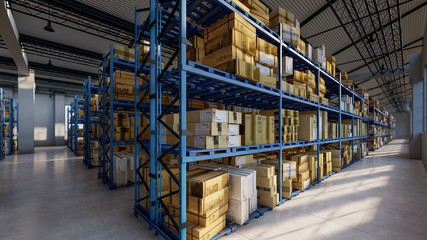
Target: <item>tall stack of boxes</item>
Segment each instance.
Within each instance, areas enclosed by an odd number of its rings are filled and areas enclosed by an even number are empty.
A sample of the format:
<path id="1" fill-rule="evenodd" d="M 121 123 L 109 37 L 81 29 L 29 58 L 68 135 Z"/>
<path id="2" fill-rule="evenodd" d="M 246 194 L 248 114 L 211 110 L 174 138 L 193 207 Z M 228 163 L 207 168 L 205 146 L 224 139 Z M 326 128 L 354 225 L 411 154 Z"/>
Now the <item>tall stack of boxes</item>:
<path id="1" fill-rule="evenodd" d="M 203 169 L 227 172 L 229 174 L 230 196 L 228 203 L 229 205 L 229 209 L 226 215 L 227 220 L 243 225 L 249 218 L 249 215 L 257 209 L 257 192 L 256 183 L 257 171 L 253 167 L 249 167 L 244 164 L 242 168 L 238 168 L 225 165 L 213 164 L 201 164 L 194 167 Z"/>
<path id="2" fill-rule="evenodd" d="M 282 141 L 285 142 L 293 142 L 298 141 L 298 137 L 299 117 L 299 111 L 287 109 L 282 109 L 282 132 L 283 136 Z M 279 120 L 278 116 L 279 114 L 278 110 L 268 110 L 264 111 L 261 111 L 260 114 L 263 115 L 270 116 L 274 116 L 275 124 L 274 128 L 275 130 L 275 138 L 276 142 L 279 142 Z"/>
<path id="3" fill-rule="evenodd" d="M 342 95 L 341 98 L 340 106 L 341 110 L 352 113 L 354 112 L 354 109 L 353 98 L 347 95 Z"/>
<path id="4" fill-rule="evenodd" d="M 203 64 L 253 81 L 260 81 L 260 69 L 255 65 L 256 45 L 257 36 L 256 35 L 256 28 L 250 24 L 237 13 L 234 12 L 221 19 L 207 28 L 204 35 L 205 51 L 206 54 L 202 61 Z"/>
<path id="5" fill-rule="evenodd" d="M 295 18 L 294 14 L 279 7 L 279 8 L 274 9 L 269 15 L 270 19 L 270 28 L 278 33 L 279 33 L 279 24 L 282 23 L 283 25 L 283 38 L 289 43 L 296 48 L 300 45 L 300 24 Z"/>
<path id="6" fill-rule="evenodd" d="M 113 139 L 116 141 L 129 140 L 133 140 L 134 138 L 134 119 L 133 117 L 129 117 L 129 113 L 114 113 L 113 118 L 114 132 Z"/>
<path id="7" fill-rule="evenodd" d="M 210 239 L 223 229 L 226 224 L 226 217 L 225 213 L 229 210 L 228 202 L 230 198 L 231 189 L 229 183 L 229 173 L 221 171 L 213 171 L 202 169 L 195 169 L 187 173 L 187 221 L 193 224 L 189 227 L 187 227 L 187 239 Z M 172 213 L 176 223 L 179 217 L 179 199 L 176 193 L 174 194 L 170 201 L 169 209 Z M 173 222 L 169 217 L 165 217 L 165 222 L 168 227 L 177 233 L 177 231 L 173 224 Z M 173 182 L 167 185 L 171 188 L 162 194 L 178 190 L 178 186 Z"/>
<path id="8" fill-rule="evenodd" d="M 269 15 L 269 8 L 260 1 L 258 0 L 241 0 L 241 1 L 245 6 L 249 8 L 249 13 L 256 18 L 261 22 L 267 26 L 269 26 L 270 22 Z"/>
<path id="9" fill-rule="evenodd" d="M 275 88 L 277 84 L 277 75 L 274 74 L 274 69 L 276 69 L 278 65 L 277 52 L 277 47 L 262 39 L 257 37 L 256 53 L 255 58 L 256 65 L 260 70 L 259 83 Z"/>
<path id="10" fill-rule="evenodd" d="M 326 59 L 327 63 L 326 61 L 327 66 L 326 64 L 326 70 L 334 76 L 336 75 L 336 61 L 334 56 L 328 56 Z"/>
<path id="11" fill-rule="evenodd" d="M 310 184 L 311 180 L 310 179 L 310 175 L 308 159 L 308 154 L 296 154 L 298 155 L 293 155 L 287 158 L 290 160 L 296 163 L 296 177 L 297 178 L 293 179 L 292 186 L 294 189 L 303 190 L 307 188 Z"/>
<path id="12" fill-rule="evenodd" d="M 324 176 L 328 175 L 332 173 L 333 166 L 332 159 L 332 152 L 329 150 L 322 150 L 321 153 L 323 156 L 323 174 Z"/>
<path id="13" fill-rule="evenodd" d="M 275 143 L 275 134 L 276 130 L 275 123 L 275 116 L 267 116 L 259 114 L 249 113 L 244 115 L 243 125 L 241 130 L 242 134 L 244 131 L 243 145 L 258 145 L 271 144 Z"/>
<path id="14" fill-rule="evenodd" d="M 324 45 L 320 45 L 322 46 L 317 46 L 313 48 L 313 52 L 312 55 L 313 55 L 312 60 L 316 62 L 318 64 L 323 68 L 326 69 L 327 67 L 326 50 Z"/>
<path id="15" fill-rule="evenodd" d="M 271 165 L 265 164 L 252 164 L 248 164 L 243 167 L 250 168 L 256 170 L 256 177 L 257 199 L 257 204 L 268 207 L 273 208 L 278 204 L 279 200 L 279 194 L 277 191 L 277 177 L 275 167 Z"/>
<path id="16" fill-rule="evenodd" d="M 135 73 L 125 72 L 127 71 L 116 70 L 114 73 L 114 84 L 113 89 L 114 99 L 119 100 L 131 101 L 135 101 Z"/>
<path id="17" fill-rule="evenodd" d="M 282 158 L 282 179 L 277 179 L 277 185 L 279 181 L 282 181 L 282 193 L 283 197 L 288 198 L 290 198 L 292 193 L 292 180 L 296 178 L 296 162 L 285 160 L 287 155 L 283 153 Z M 279 163 L 277 158 L 277 154 L 272 154 L 274 155 L 267 156 L 267 158 L 262 160 L 262 164 L 273 166 L 274 166 L 275 172 L 276 175 L 279 176 Z"/>

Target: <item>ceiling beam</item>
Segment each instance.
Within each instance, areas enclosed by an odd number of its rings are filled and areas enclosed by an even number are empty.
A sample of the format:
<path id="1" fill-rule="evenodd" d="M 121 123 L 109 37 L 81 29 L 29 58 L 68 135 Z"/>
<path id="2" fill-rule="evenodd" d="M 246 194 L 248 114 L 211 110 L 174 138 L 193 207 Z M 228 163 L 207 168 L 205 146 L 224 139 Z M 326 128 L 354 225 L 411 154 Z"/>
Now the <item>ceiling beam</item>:
<path id="1" fill-rule="evenodd" d="M 330 3 L 328 3 L 323 6 L 307 18 L 302 22 L 301 21 L 300 26 L 301 28 L 315 18 L 327 9 L 333 4 L 338 1 L 336 0 L 331 0 Z"/>
<path id="2" fill-rule="evenodd" d="M 19 33 L 14 20 L 11 10 L 7 8 L 8 1 L 0 1 L 0 34 L 7 47 L 9 52 L 12 57 L 15 64 L 22 75 L 29 75 L 29 71 L 28 62 L 25 52 L 23 50 L 19 41 Z"/>
<path id="3" fill-rule="evenodd" d="M 360 66 L 348 72 L 348 74 L 350 74 L 363 68 L 364 67 L 365 67 L 373 63 L 374 62 L 376 61 L 373 60 Z M 423 37 L 420 38 L 415 40 L 409 43 L 404 45 L 403 48 L 403 49 L 409 46 L 423 40 Z M 388 56 L 389 55 L 386 55 L 379 57 L 378 60 L 384 58 Z M 399 50 L 395 50 L 397 51 L 401 51 L 402 49 L 402 48 L 397 49 Z M 392 52 L 388 54 L 394 53 L 395 52 Z"/>
<path id="4" fill-rule="evenodd" d="M 422 8 L 427 5 L 427 1 L 425 1 L 425 2 L 412 9 L 405 13 L 401 15 L 401 18 L 397 18 L 394 20 L 382 26 L 384 28 L 386 28 L 391 25 L 397 21 L 410 15 L 416 11 Z M 341 53 L 360 42 L 365 40 L 365 38 L 364 38 L 354 41 L 350 44 L 343 48 L 339 50 L 333 54 L 331 55 L 335 56 Z M 368 36 L 376 32 L 381 30 L 381 28 L 379 28 L 367 34 Z"/>
<path id="5" fill-rule="evenodd" d="M 41 46 L 48 48 L 51 48 L 67 52 L 78 55 L 101 60 L 103 55 L 103 54 L 98 53 L 83 49 L 66 45 L 51 41 L 24 34 L 21 34 L 20 37 L 21 41 L 25 44 L 26 43 L 33 44 Z"/>

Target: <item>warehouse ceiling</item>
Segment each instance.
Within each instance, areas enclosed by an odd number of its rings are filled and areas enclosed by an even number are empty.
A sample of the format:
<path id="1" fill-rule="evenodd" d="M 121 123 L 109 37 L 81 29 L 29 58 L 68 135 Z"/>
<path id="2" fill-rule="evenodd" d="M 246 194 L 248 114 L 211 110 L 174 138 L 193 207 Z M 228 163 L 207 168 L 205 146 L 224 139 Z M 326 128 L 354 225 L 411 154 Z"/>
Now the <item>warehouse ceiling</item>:
<path id="1" fill-rule="evenodd" d="M 427 18 L 427 2 L 423 0 L 376 0 L 323 0 L 306 2 L 287 0 L 262 0 L 271 10 L 279 6 L 293 12 L 301 24 L 301 36 L 313 46 L 326 45 L 327 55 L 336 55 L 337 67 L 353 76 L 365 73 L 376 75 L 396 72 L 409 62 L 409 55 L 420 52 Z M 68 79 L 85 81 L 84 74 L 97 75 L 97 62 L 112 43 L 131 45 L 134 34 L 134 7 L 149 8 L 149 1 L 129 0 L 118 1 L 114 0 L 80 0 L 76 1 L 56 0 L 9 0 L 21 37 L 21 41 L 31 63 L 40 75 L 61 80 Z M 389 105 L 389 110 L 405 111 L 406 101 L 411 98 L 411 88 L 408 75 L 395 75 L 390 77 L 356 81 L 359 86 L 367 88 L 372 97 L 381 101 L 382 105 Z M 0 40 L 0 68 L 15 71 L 12 60 L 7 67 L 9 57 Z M 49 18 L 55 31 L 51 33 L 43 30 Z M 60 68 L 67 69 L 60 77 L 58 72 Z M 50 70 L 51 66 L 47 64 L 50 59 L 54 69 Z"/>

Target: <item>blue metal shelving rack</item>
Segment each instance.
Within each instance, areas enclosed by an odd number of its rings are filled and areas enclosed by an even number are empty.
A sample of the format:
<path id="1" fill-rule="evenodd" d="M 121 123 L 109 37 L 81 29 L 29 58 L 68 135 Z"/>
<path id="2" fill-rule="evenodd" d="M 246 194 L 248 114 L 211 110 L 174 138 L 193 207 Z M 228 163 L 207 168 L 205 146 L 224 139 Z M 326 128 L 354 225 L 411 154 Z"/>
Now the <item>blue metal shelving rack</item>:
<path id="1" fill-rule="evenodd" d="M 0 88 L 0 160 L 6 159 L 5 158 L 5 106 L 6 104 L 5 99 L 5 95 L 4 90 Z"/>
<path id="2" fill-rule="evenodd" d="M 5 131 L 5 141 L 7 138 L 9 145 L 8 143 L 9 152 L 8 150 L 9 155 L 13 154 L 15 151 L 14 144 L 13 146 L 15 137 L 18 138 L 18 131 L 15 135 L 14 132 L 15 127 L 17 127 L 18 123 L 18 105 L 11 96 L 9 99 L 4 101 L 5 105 L 5 109 L 7 105 L 7 109 L 4 111 L 8 111 L 8 118 L 5 117 L 4 120 L 5 123 L 8 123 L 9 127 L 7 134 Z M 16 119 L 15 116 L 15 111 L 16 113 Z"/>
<path id="3" fill-rule="evenodd" d="M 372 120 L 369 120 L 369 125 L 373 125 L 374 127 L 373 132 L 368 134 L 370 137 L 375 138 L 380 137 L 384 139 L 388 142 L 393 134 L 390 134 L 390 129 L 393 128 L 391 122 L 390 115 L 388 115 L 383 112 L 379 109 L 375 107 L 369 107 L 369 113 L 373 116 Z M 377 115 L 386 117 L 386 123 L 377 121 L 375 120 Z M 377 129 L 379 126 L 385 128 L 386 128 L 386 133 L 384 133 L 380 134 L 376 133 Z M 376 148 L 369 146 L 369 151 L 374 151 L 380 148 L 381 146 L 377 148 Z"/>
<path id="4" fill-rule="evenodd" d="M 114 186 L 114 146 L 127 146 L 134 145 L 134 140 L 122 141 L 114 140 L 114 126 L 113 121 L 114 113 L 134 112 L 134 101 L 119 100 L 114 98 L 114 72 L 118 70 L 134 73 L 135 71 L 135 63 L 114 57 L 114 45 L 110 45 L 110 51 L 104 54 L 102 62 L 98 66 L 98 81 L 101 97 L 99 101 L 100 111 L 100 120 L 101 134 L 99 142 L 101 150 L 99 152 L 98 161 L 99 165 L 98 170 L 98 178 L 102 179 L 104 183 L 108 185 L 109 189 L 114 189 L 118 186 Z"/>
<path id="5" fill-rule="evenodd" d="M 147 20 L 141 19 L 141 12 L 147 10 L 135 9 L 135 43 L 136 59 L 135 68 L 136 82 L 135 111 L 137 116 L 146 116 L 149 120 L 149 125 L 139 128 L 139 120 L 135 120 L 135 167 L 136 171 L 135 186 L 135 214 L 145 219 L 157 233 L 168 239 L 185 239 L 187 225 L 186 214 L 186 177 L 187 163 L 218 158 L 272 151 L 279 151 L 279 180 L 282 176 L 282 154 L 283 149 L 316 145 L 318 154 L 323 144 L 338 143 L 340 149 L 342 141 L 353 141 L 366 139 L 367 136 L 350 137 L 345 139 L 341 138 L 341 119 L 360 119 L 366 123 L 366 118 L 342 110 L 340 104 L 336 107 L 321 104 L 319 99 L 314 101 L 282 91 L 280 80 L 278 89 L 247 80 L 186 59 L 186 47 L 191 43 L 187 40 L 195 35 L 203 37 L 203 30 L 192 23 L 193 21 L 203 27 L 207 26 L 233 11 L 238 12 L 243 18 L 256 27 L 258 36 L 278 46 L 279 72 L 278 79 L 281 80 L 282 56 L 289 56 L 293 58 L 295 70 L 311 70 L 316 76 L 317 86 L 320 78 L 324 79 L 329 92 L 324 96 L 328 98 L 337 94 L 339 103 L 342 95 L 351 95 L 355 101 L 368 102 L 337 79 L 289 44 L 280 36 L 261 23 L 241 8 L 228 0 L 209 1 L 209 4 L 201 4 L 197 1 L 178 0 L 159 3 L 155 0 L 150 0 L 150 14 Z M 188 99 L 202 100 L 232 106 L 240 106 L 263 110 L 288 108 L 303 111 L 316 111 L 319 119 L 319 111 L 328 111 L 328 118 L 339 120 L 339 139 L 319 139 L 319 126 L 316 140 L 310 142 L 304 141 L 285 143 L 281 140 L 274 144 L 207 150 L 186 147 L 186 112 Z M 176 234 L 163 223 L 164 215 L 171 215 L 162 199 L 175 194 L 179 195 L 180 213 L 179 222 L 171 221 L 180 234 Z M 174 182 L 179 185 L 179 190 L 162 196 L 159 191 L 163 167 Z M 179 154 L 179 177 L 173 174 L 162 159 L 166 153 Z M 175 146 L 161 145 L 160 135 L 165 134 L 160 131 L 161 125 L 172 132 L 180 141 Z M 179 133 L 174 131 L 161 118 L 172 111 L 180 113 Z M 141 39 L 149 37 L 150 52 L 144 59 L 140 58 Z M 173 97 L 172 103 L 166 107 L 161 105 L 162 95 Z M 149 182 L 145 181 L 140 170 L 144 167 L 149 167 Z M 144 151 L 150 159 L 140 164 L 138 156 Z M 228 226 L 217 237 L 227 234 L 235 228 Z M 162 54 L 170 54 L 169 60 L 162 66 Z M 150 136 L 149 142 L 143 141 L 141 137 L 147 130 Z M 279 111 L 279 135 L 281 135 L 282 120 L 281 111 Z M 170 69 L 178 54 L 179 62 L 177 67 Z M 148 110 L 142 105 L 149 100 Z M 281 202 L 286 201 L 279 190 Z M 148 201 L 148 210 L 144 206 L 144 201 Z M 179 102 L 178 110 L 172 107 Z M 148 196 L 142 196 L 145 191 L 149 192 Z M 278 190 L 282 189 L 280 180 Z"/>
<path id="6" fill-rule="evenodd" d="M 92 94 L 99 94 L 99 87 L 97 84 L 93 84 L 91 77 L 90 77 L 85 81 L 83 94 L 84 102 L 84 154 L 83 163 L 89 168 L 98 167 L 92 165 L 92 155 L 91 142 L 98 142 L 99 140 L 98 136 L 93 136 L 92 130 L 92 126 L 99 125 L 99 111 L 92 111 L 92 104 L 91 106 L 92 100 Z"/>
<path id="7" fill-rule="evenodd" d="M 72 143 L 72 112 L 73 106 L 72 108 L 73 103 L 71 103 L 70 106 L 71 107 L 67 109 L 67 146 L 71 151 Z"/>
<path id="8" fill-rule="evenodd" d="M 79 117 L 79 110 L 84 111 L 84 101 L 79 99 L 78 95 L 77 94 L 74 98 L 73 106 L 74 108 L 73 130 L 73 151 L 76 156 L 79 156 L 78 149 L 78 142 L 80 138 L 81 140 L 84 136 L 83 134 L 79 134 L 79 125 L 84 123 L 85 120 L 84 117 Z"/>

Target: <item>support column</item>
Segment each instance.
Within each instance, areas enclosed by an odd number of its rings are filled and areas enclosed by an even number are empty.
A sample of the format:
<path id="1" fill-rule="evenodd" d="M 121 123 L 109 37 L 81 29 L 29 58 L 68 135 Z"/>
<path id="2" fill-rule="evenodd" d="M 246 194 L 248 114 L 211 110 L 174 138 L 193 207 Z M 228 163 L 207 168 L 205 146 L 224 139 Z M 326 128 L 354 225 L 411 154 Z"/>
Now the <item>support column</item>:
<path id="1" fill-rule="evenodd" d="M 411 54 L 410 57 L 410 73 L 411 71 L 410 79 L 412 86 L 413 92 L 411 108 L 412 112 L 412 128 L 409 148 L 410 158 L 415 159 L 421 159 L 421 134 L 423 130 L 423 86 L 421 66 L 421 54 Z"/>
<path id="2" fill-rule="evenodd" d="M 19 125 L 19 139 L 18 137 L 19 152 L 20 154 L 25 153 L 34 153 L 34 122 L 35 114 L 34 116 L 35 100 L 35 75 L 33 69 L 28 76 L 24 76 L 18 77 L 18 85 L 19 107 L 19 112 L 20 118 L 18 123 Z"/>
<path id="3" fill-rule="evenodd" d="M 54 109 L 55 123 L 55 146 L 63 146 L 65 143 L 65 94 L 61 94 L 55 93 L 55 104 Z"/>

